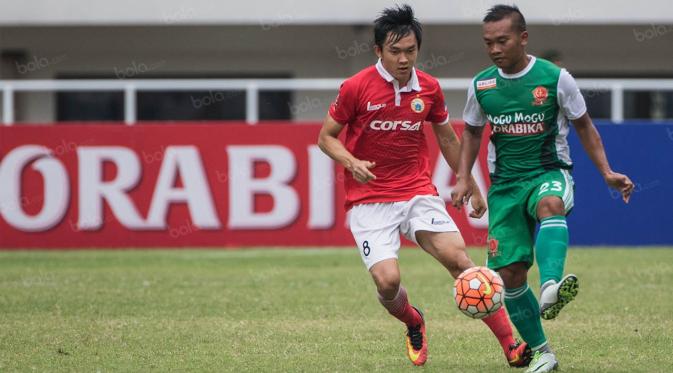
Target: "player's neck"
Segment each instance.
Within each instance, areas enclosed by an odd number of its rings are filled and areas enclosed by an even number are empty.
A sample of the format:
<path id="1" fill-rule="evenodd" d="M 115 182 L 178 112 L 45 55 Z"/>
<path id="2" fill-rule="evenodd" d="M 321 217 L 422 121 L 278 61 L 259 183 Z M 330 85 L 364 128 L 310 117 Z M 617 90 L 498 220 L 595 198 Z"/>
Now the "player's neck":
<path id="1" fill-rule="evenodd" d="M 502 71 L 507 74 L 513 75 L 518 73 L 524 70 L 528 65 L 531 59 L 527 54 L 524 54 L 524 57 L 520 59 L 517 63 L 507 68 L 502 68 Z"/>

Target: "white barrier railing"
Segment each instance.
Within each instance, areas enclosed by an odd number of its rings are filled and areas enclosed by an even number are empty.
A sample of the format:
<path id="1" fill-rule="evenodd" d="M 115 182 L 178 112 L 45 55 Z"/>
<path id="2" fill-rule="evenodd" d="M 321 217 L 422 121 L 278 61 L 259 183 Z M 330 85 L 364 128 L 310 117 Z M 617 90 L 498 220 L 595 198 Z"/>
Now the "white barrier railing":
<path id="1" fill-rule="evenodd" d="M 170 79 L 147 79 L 143 80 L 10 80 L 0 81 L 0 91 L 2 95 L 3 108 L 2 123 L 11 126 L 15 121 L 14 93 L 19 92 L 84 91 L 124 91 L 124 122 L 129 125 L 136 124 L 136 95 L 138 91 L 184 91 L 207 90 L 240 90 L 246 92 L 246 123 L 253 124 L 258 123 L 259 106 L 258 95 L 259 91 L 297 90 L 336 91 L 344 79 L 220 79 L 204 80 Z M 624 91 L 673 91 L 673 80 L 649 79 L 577 79 L 580 88 L 589 92 L 611 92 L 611 120 L 617 124 L 624 121 Z M 444 91 L 466 90 L 472 79 L 467 78 L 443 78 L 438 80 Z"/>

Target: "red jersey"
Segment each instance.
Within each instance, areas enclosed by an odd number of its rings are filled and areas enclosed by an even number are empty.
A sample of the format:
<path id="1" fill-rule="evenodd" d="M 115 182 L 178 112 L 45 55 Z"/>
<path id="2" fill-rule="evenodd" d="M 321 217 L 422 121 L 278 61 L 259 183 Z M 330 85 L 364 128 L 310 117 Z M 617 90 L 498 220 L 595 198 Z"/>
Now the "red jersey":
<path id="1" fill-rule="evenodd" d="M 337 122 L 347 127 L 345 146 L 357 159 L 376 162 L 376 166 L 370 170 L 377 178 L 364 184 L 357 182 L 349 171 L 345 170 L 346 209 L 350 209 L 353 205 L 365 203 L 407 201 L 417 195 L 438 195 L 436 188 L 432 183 L 428 150 L 423 128 L 424 122 L 447 124 L 449 117 L 442 91 L 437 80 L 428 74 L 412 69 L 411 78 L 406 87 L 399 87 L 398 82 L 387 72 L 380 61 L 376 65 L 368 67 L 345 81 L 341 86 L 337 97 L 329 110 L 330 116 Z"/>

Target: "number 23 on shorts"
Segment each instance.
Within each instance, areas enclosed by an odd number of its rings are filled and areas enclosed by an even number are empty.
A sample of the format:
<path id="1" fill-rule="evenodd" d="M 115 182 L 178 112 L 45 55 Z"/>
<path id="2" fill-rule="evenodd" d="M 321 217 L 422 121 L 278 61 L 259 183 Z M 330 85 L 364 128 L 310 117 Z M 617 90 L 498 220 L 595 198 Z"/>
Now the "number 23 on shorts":
<path id="1" fill-rule="evenodd" d="M 563 184 L 559 181 L 552 181 L 550 182 L 546 182 L 542 183 L 539 189 L 538 195 L 540 195 L 548 191 L 559 192 L 563 191 Z"/>

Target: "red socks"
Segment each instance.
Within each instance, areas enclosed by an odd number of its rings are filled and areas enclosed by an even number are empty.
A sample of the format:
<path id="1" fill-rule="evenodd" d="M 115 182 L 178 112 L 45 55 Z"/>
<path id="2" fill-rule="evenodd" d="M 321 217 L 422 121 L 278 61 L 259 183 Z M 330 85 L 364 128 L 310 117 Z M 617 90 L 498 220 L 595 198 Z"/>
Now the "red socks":
<path id="1" fill-rule="evenodd" d="M 506 312 L 503 306 L 498 311 L 487 317 L 482 320 L 491 330 L 498 340 L 506 354 L 508 354 L 510 345 L 515 344 L 516 342 L 513 336 L 513 332 Z"/>
<path id="2" fill-rule="evenodd" d="M 415 326 L 421 324 L 422 320 L 418 312 L 409 304 L 408 300 L 407 293 L 404 287 L 400 286 L 398 293 L 394 299 L 388 300 L 383 299 L 379 293 L 378 296 L 379 302 L 387 309 L 390 314 L 409 326 Z M 511 328 L 510 330 L 510 336 L 511 334 Z"/>
<path id="3" fill-rule="evenodd" d="M 414 326 L 419 325 L 422 321 L 421 317 L 417 311 L 412 307 L 408 301 L 407 293 L 404 287 L 400 286 L 398 293 L 394 299 L 390 300 L 383 299 L 379 293 L 378 298 L 380 302 L 387 310 L 390 314 L 409 326 Z M 507 314 L 504 307 L 482 320 L 490 329 L 499 341 L 505 354 L 509 354 L 509 347 L 516 343 Z"/>

